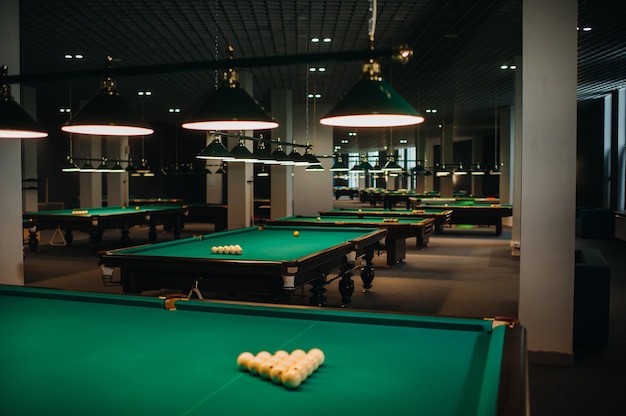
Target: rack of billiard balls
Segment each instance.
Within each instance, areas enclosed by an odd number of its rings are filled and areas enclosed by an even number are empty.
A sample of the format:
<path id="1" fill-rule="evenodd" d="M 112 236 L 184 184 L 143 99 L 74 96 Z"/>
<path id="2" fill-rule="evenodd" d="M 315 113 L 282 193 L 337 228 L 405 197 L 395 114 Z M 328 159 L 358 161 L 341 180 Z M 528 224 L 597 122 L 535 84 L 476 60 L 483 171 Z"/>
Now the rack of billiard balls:
<path id="1" fill-rule="evenodd" d="M 240 255 L 244 252 L 243 251 L 242 247 L 239 245 L 227 245 L 223 246 L 215 246 L 211 247 L 211 252 L 214 254 L 229 254 Z"/>
<path id="2" fill-rule="evenodd" d="M 261 351 L 255 355 L 250 352 L 244 352 L 239 355 L 237 359 L 237 365 L 240 370 L 247 371 L 253 375 L 257 375 L 266 380 L 270 380 L 276 384 L 280 384 L 289 389 L 296 389 L 315 371 L 324 363 L 325 356 L 322 350 L 318 348 L 313 348 L 306 352 L 301 349 L 296 349 L 289 353 L 284 350 L 279 350 L 272 354 L 267 351 Z"/>

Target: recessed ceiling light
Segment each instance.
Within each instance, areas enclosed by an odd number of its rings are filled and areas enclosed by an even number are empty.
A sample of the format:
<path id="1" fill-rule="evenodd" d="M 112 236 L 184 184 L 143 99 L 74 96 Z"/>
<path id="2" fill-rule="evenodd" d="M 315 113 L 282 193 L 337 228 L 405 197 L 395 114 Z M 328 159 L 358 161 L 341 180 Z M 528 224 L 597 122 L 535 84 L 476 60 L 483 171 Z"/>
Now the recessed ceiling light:
<path id="1" fill-rule="evenodd" d="M 329 37 L 327 37 L 323 39 L 323 42 L 325 43 L 329 43 L 333 40 Z"/>
<path id="2" fill-rule="evenodd" d="M 320 42 L 320 38 L 314 37 L 309 40 L 314 43 L 316 43 Z"/>

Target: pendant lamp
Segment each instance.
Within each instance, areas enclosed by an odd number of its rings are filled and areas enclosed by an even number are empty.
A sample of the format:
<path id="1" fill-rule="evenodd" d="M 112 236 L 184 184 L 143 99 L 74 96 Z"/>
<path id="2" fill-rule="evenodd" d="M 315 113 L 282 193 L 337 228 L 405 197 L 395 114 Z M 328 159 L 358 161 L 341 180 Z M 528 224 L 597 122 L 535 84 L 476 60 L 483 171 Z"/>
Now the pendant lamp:
<path id="1" fill-rule="evenodd" d="M 10 86 L 6 79 L 8 75 L 8 65 L 2 65 L 0 100 L 0 138 L 43 138 L 48 136 L 48 133 L 16 102 L 11 94 Z"/>
<path id="2" fill-rule="evenodd" d="M 135 136 L 152 134 L 154 130 L 140 118 L 131 109 L 117 92 L 116 82 L 112 75 L 112 56 L 107 56 L 105 60 L 105 76 L 101 83 L 100 93 L 87 104 L 60 129 L 66 132 L 90 135 L 115 136 Z"/>
<path id="3" fill-rule="evenodd" d="M 194 130 L 218 131 L 225 130 L 258 130 L 275 128 L 279 125 L 264 108 L 245 91 L 240 86 L 236 70 L 230 67 L 223 75 L 221 83 L 217 90 L 207 92 L 195 105 L 182 125 L 183 128 Z M 233 59 L 233 47 L 228 45 L 229 58 Z"/>
<path id="4" fill-rule="evenodd" d="M 330 111 L 319 123 L 325 125 L 339 127 L 386 127 L 416 125 L 423 122 L 424 118 L 388 83 L 382 79 L 380 65 L 375 59 L 371 58 L 363 65 L 361 78 L 349 91 Z M 376 0 L 369 2 L 372 13 L 369 23 L 368 41 L 370 50 L 374 50 L 374 37 L 376 18 Z M 399 55 L 401 60 L 406 61 L 412 55 L 412 51 L 405 49 Z"/>

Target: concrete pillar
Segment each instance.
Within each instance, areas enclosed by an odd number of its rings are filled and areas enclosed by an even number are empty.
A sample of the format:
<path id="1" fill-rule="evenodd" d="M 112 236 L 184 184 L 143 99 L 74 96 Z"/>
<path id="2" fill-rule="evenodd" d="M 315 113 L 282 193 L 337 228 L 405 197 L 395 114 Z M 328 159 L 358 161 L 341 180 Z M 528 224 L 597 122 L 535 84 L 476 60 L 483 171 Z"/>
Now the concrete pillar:
<path id="1" fill-rule="evenodd" d="M 271 168 L 270 217 L 281 217 L 293 215 L 293 166 L 272 165 Z M 272 139 L 276 140 L 280 138 L 281 142 L 291 143 L 293 139 L 293 102 L 292 91 L 287 89 L 277 89 L 271 91 L 271 113 L 280 126 L 272 130 Z M 283 149 L 287 154 L 292 148 L 283 146 Z"/>
<path id="2" fill-rule="evenodd" d="M 573 364 L 573 311 L 575 244 L 576 143 L 577 107 L 577 2 L 573 0 L 557 0 L 550 2 L 539 0 L 523 0 L 523 28 L 522 103 L 523 107 L 521 187 L 523 204 L 521 212 L 521 241 L 519 319 L 528 330 L 529 362 Z M 561 209 L 546 209 L 546 207 L 561 207 Z"/>
<path id="3" fill-rule="evenodd" d="M 120 206 L 129 204 L 129 194 L 128 173 L 124 172 L 120 173 L 107 173 L 107 196 L 108 206 Z M 111 167 L 118 160 L 129 160 L 130 155 L 129 152 L 128 135 L 121 137 L 110 137 L 106 138 L 105 156 L 108 160 L 108 166 Z M 120 164 L 125 167 L 125 162 Z"/>
<path id="4" fill-rule="evenodd" d="M 21 224 L 22 214 L 21 182 L 22 178 L 21 165 L 21 144 L 19 139 L 0 139 L 0 164 L 2 168 L 0 178 L 0 186 L 3 196 L 0 200 L 0 229 L 2 229 L 2 238 L 0 238 L 0 263 L 2 267 L 2 273 L 0 273 L 0 284 L 24 285 L 23 262 L 23 233 Z M 2 64 L 8 65 L 10 75 L 20 73 L 19 34 L 19 0 L 3 0 L 0 4 L 0 55 L 2 59 Z M 12 93 L 18 103 L 20 100 L 20 85 L 11 85 Z"/>
<path id="5" fill-rule="evenodd" d="M 81 172 L 79 175 L 80 188 L 80 208 L 102 207 L 102 173 L 85 173 Z M 101 137 L 88 135 L 74 135 L 75 150 L 75 157 L 80 160 L 76 162 L 81 166 L 84 162 L 81 158 L 95 159 L 90 162 L 95 168 L 100 164 L 100 160 L 102 153 Z"/>
<path id="6" fill-rule="evenodd" d="M 517 68 L 515 75 L 515 103 L 513 107 L 513 116 L 514 120 L 513 127 L 513 141 L 509 158 L 511 166 L 510 168 L 511 176 L 510 181 L 512 185 L 511 190 L 513 209 L 512 223 L 511 254 L 514 256 L 521 256 L 521 212 L 523 208 L 522 193 L 521 175 L 522 163 L 522 58 L 517 56 L 515 61 Z"/>
<path id="7" fill-rule="evenodd" d="M 332 166 L 333 158 L 319 158 L 325 171 L 306 171 L 306 167 L 294 167 L 293 188 L 293 215 L 318 215 L 319 211 L 332 209 L 333 203 L 332 172 L 328 169 Z M 317 103 L 314 113 L 310 107 L 308 142 L 313 146 L 313 153 L 317 155 L 332 155 L 333 147 L 333 128 L 319 124 L 319 119 L 331 109 L 330 105 L 321 106 Z M 296 105 L 294 109 L 293 120 L 294 136 L 296 143 L 306 144 L 307 140 L 306 133 L 306 112 L 305 105 Z M 304 154 L 304 149 L 299 149 L 300 153 Z"/>
<path id="8" fill-rule="evenodd" d="M 38 138 L 34 140 L 22 140 L 22 177 L 24 181 L 22 189 L 22 207 L 23 211 L 38 211 L 38 189 L 46 185 L 38 181 L 37 156 L 37 146 L 40 141 Z M 36 89 L 29 87 L 20 87 L 22 100 L 21 105 L 33 118 L 36 114 Z"/>
<path id="9" fill-rule="evenodd" d="M 472 149 L 471 160 L 477 163 L 481 163 L 481 168 L 484 169 L 485 167 L 482 158 L 484 146 L 484 135 L 478 135 L 472 138 Z M 484 196 L 483 183 L 484 175 L 471 175 L 471 194 L 473 195 Z M 477 166 L 467 166 L 468 169 L 474 168 Z"/>
<path id="10" fill-rule="evenodd" d="M 253 225 L 253 195 L 254 191 L 253 174 L 253 167 L 252 163 L 246 162 L 228 162 L 227 177 L 228 229 L 233 229 L 247 227 Z M 238 74 L 241 87 L 253 96 L 253 78 L 250 72 L 243 71 Z M 228 149 L 230 150 L 237 145 L 237 139 L 230 139 Z M 246 146 L 252 151 L 254 146 L 252 141 L 246 141 Z M 249 131 L 245 131 L 241 133 L 247 136 L 251 136 L 253 132 Z"/>

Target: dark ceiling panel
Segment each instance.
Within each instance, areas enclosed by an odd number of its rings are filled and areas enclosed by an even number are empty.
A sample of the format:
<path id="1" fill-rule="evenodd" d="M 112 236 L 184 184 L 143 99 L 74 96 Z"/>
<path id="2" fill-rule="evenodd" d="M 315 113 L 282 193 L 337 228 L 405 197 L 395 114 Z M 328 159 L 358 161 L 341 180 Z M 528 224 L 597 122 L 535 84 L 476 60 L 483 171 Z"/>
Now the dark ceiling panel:
<path id="1" fill-rule="evenodd" d="M 225 0 L 205 1 L 101 0 L 97 2 L 78 0 L 21 0 L 20 7 L 22 74 L 43 74 L 90 69 L 103 69 L 105 56 L 109 54 L 115 58 L 114 68 L 219 60 L 227 58 L 227 46 L 232 45 L 238 58 L 267 57 L 323 52 L 366 50 L 370 13 L 368 0 L 249 0 L 245 1 Z M 408 44 L 415 54 L 407 65 L 385 60 L 381 63 L 384 77 L 423 114 L 428 108 L 437 108 L 455 121 L 453 126 L 458 135 L 472 135 L 489 126 L 495 106 L 512 104 L 514 71 L 500 71 L 499 64 L 512 64 L 521 53 L 522 0 L 389 0 L 377 2 L 375 34 L 375 45 L 380 48 Z M 624 85 L 626 73 L 626 3 L 603 0 L 580 0 L 579 5 L 579 25 L 593 27 L 591 32 L 579 32 L 579 99 L 593 99 Z M 219 74 L 208 70 L 118 77 L 119 92 L 149 120 L 162 120 L 168 108 L 175 106 L 185 110 L 206 90 L 215 87 Z M 307 65 L 301 64 L 247 68 L 254 76 L 254 96 L 262 102 L 274 88 L 290 88 L 297 103 L 304 103 L 307 91 L 322 93 L 321 103 L 330 105 L 338 100 L 359 77 L 362 62 L 325 62 L 325 73 L 309 73 Z M 51 115 L 72 101 L 74 106 L 96 94 L 99 87 L 99 77 L 34 83 L 38 91 L 39 116 Z M 65 53 L 82 53 L 86 58 L 80 61 L 63 59 Z M 427 125 L 440 123 L 440 115 L 427 120 L 421 134 L 429 134 Z M 310 43 L 310 37 L 331 37 L 331 43 Z M 152 97 L 139 99 L 136 92 L 149 89 L 153 91 Z"/>

